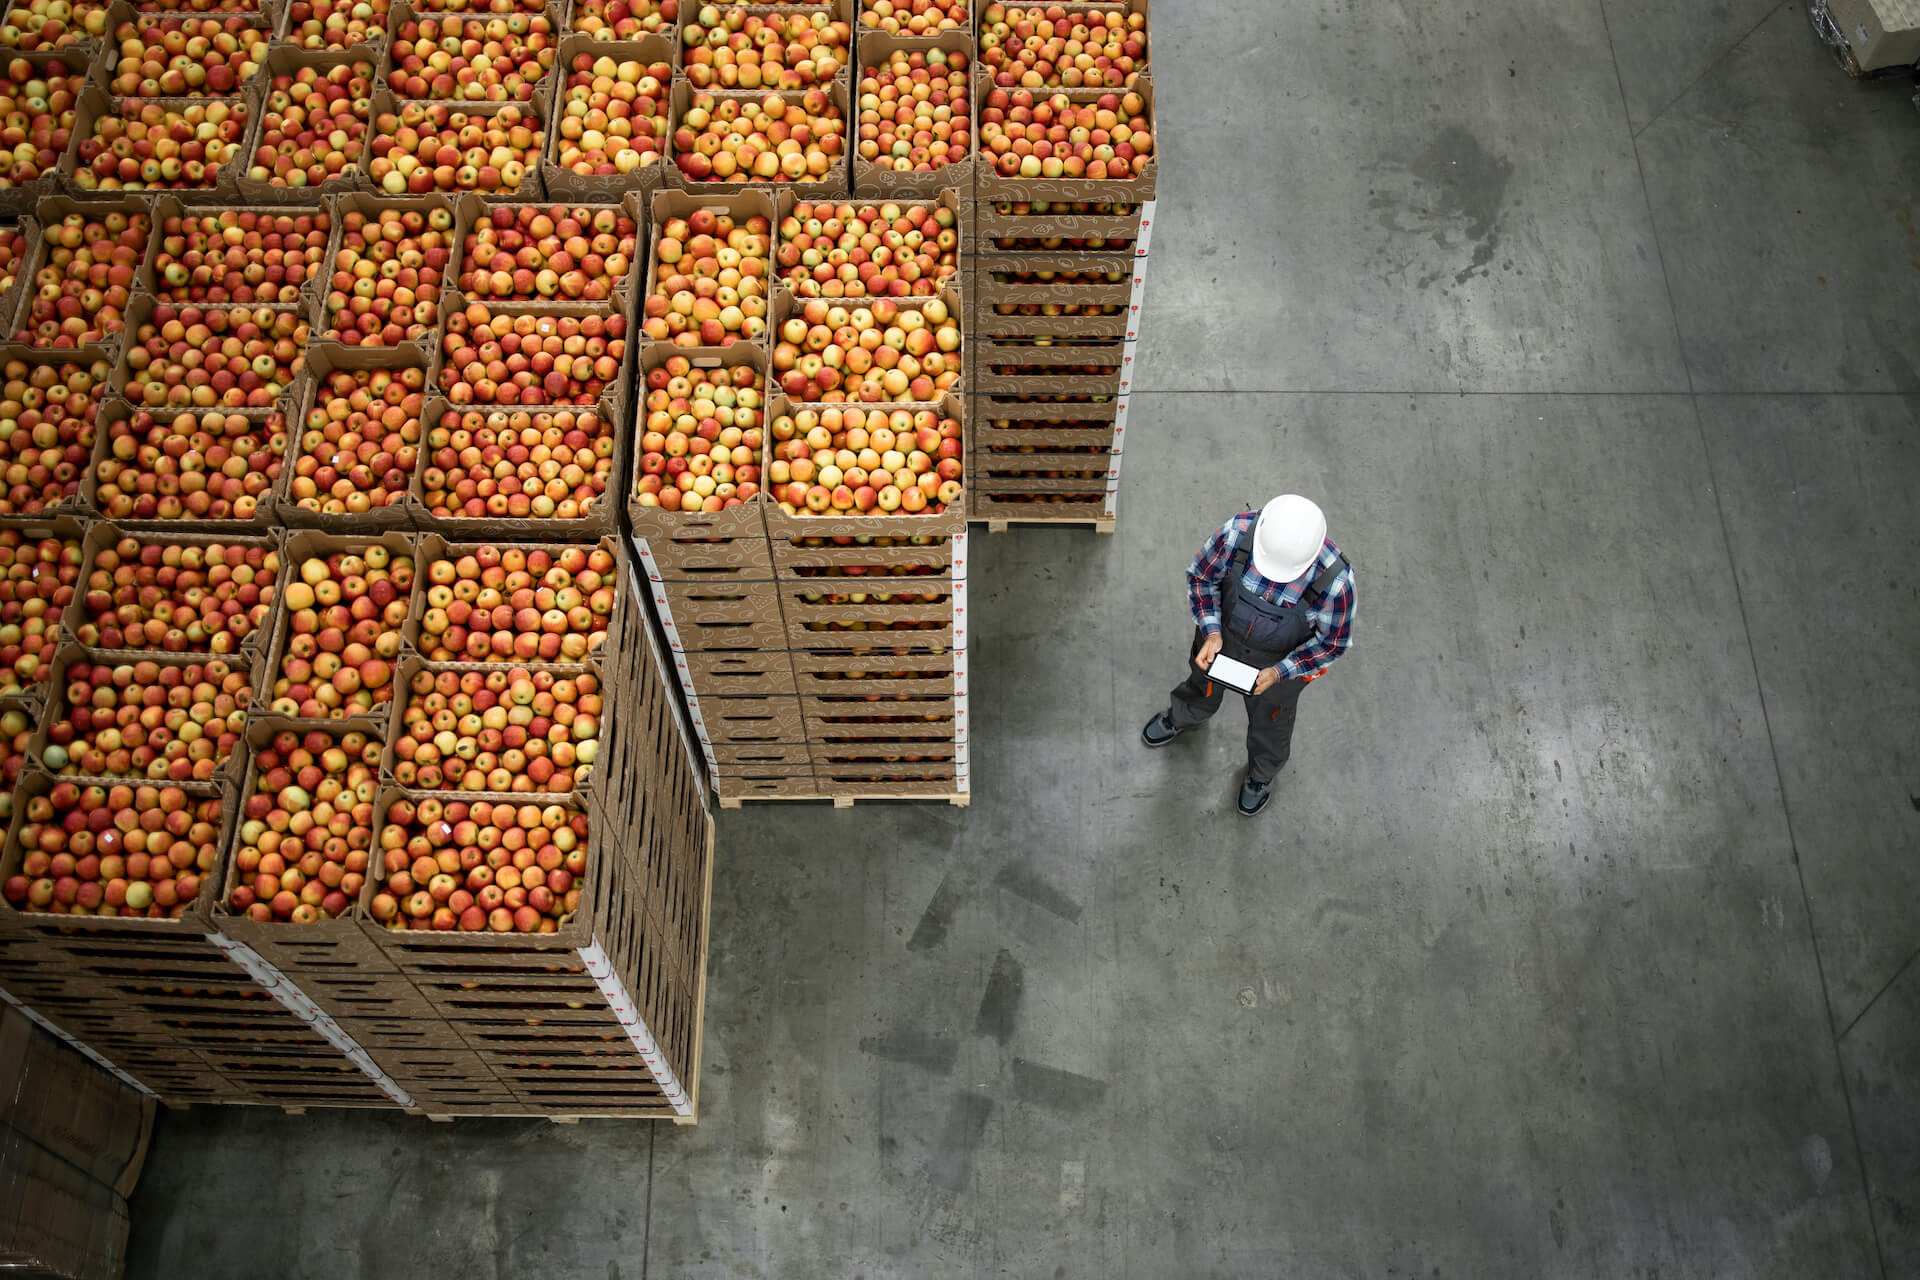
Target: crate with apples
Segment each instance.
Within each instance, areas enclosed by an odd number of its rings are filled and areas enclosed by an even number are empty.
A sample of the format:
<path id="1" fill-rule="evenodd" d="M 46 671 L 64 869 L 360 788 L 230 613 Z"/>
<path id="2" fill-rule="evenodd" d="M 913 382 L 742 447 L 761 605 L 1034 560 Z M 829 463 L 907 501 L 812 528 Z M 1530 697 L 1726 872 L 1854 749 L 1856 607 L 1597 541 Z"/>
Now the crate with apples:
<path id="1" fill-rule="evenodd" d="M 465 195 L 457 202 L 454 244 L 458 248 L 449 273 L 456 293 L 466 301 L 500 305 L 531 313 L 549 309 L 558 315 L 589 305 L 631 315 L 644 276 L 643 255 L 646 204 L 638 193 L 630 193 L 609 203 L 581 204 L 575 202 L 510 204 Z"/>
<path id="2" fill-rule="evenodd" d="M 38 350 L 119 349 L 124 337 L 128 308 L 135 293 L 154 291 L 155 275 L 152 264 L 154 219 L 147 202 L 129 196 L 109 201 L 80 202 L 56 195 L 37 202 L 26 257 L 19 270 L 21 302 L 11 330 L 11 341 Z"/>
<path id="3" fill-rule="evenodd" d="M 97 347 L 63 354 L 35 353 L 19 347 L 0 348 L 0 453 L 0 517 L 83 517 L 90 513 L 79 494 L 98 441 L 100 409 L 109 392 L 113 369 L 111 354 Z"/>
<path id="4" fill-rule="evenodd" d="M 327 195 L 368 189 L 369 139 L 380 64 L 379 54 L 367 45 L 309 51 L 276 44 L 266 55 L 258 95 L 260 120 L 235 181 L 239 197 L 250 202 L 311 205 Z"/>
<path id="5" fill-rule="evenodd" d="M 71 633 L 65 629 L 67 616 L 82 593 L 88 524 L 66 517 L 0 526 L 0 706 L 37 711 L 46 699 L 55 657 Z M 8 737 L 17 743 L 19 728 L 15 725 Z M 19 769 L 10 753 L 8 763 L 16 774 Z"/>
<path id="6" fill-rule="evenodd" d="M 1153 85 L 1146 76 L 1124 89 L 1006 88 L 992 85 L 984 67 L 975 78 L 980 143 L 974 195 L 980 203 L 1049 201 L 1139 203 L 1154 200 L 1158 171 L 1153 130 Z"/>
<path id="7" fill-rule="evenodd" d="M 852 0 L 823 0 L 818 4 L 784 5 L 703 4 L 691 10 L 681 29 L 680 73 L 687 83 L 700 90 L 787 91 L 828 86 L 844 80 L 853 55 Z"/>
<path id="8" fill-rule="evenodd" d="M 636 534 L 668 533 L 682 527 L 682 517 L 701 514 L 704 536 L 763 537 L 759 508 L 766 423 L 765 382 L 766 357 L 758 347 L 745 343 L 721 350 L 684 350 L 668 345 L 651 345 L 639 359 L 639 400 L 633 426 L 634 487 L 629 498 L 629 519 Z"/>
<path id="9" fill-rule="evenodd" d="M 174 195 L 162 195 L 149 199 L 156 233 L 149 292 L 173 304 L 211 306 L 242 304 L 309 307 L 309 290 L 319 288 L 330 273 L 328 253 L 333 217 L 327 208 L 255 207 L 200 208 L 187 206 Z"/>
<path id="10" fill-rule="evenodd" d="M 774 300 L 770 386 L 798 403 L 930 404 L 949 394 L 966 393 L 963 336 L 967 322 L 960 294 L 950 286 L 931 297 L 853 299 L 799 298 L 783 293 Z"/>
<path id="11" fill-rule="evenodd" d="M 972 392 L 975 396 L 1042 394 L 1081 396 L 1121 394 L 1128 371 L 1128 353 L 1124 341 L 1098 338 L 1011 337 L 1002 339 L 980 338 L 974 342 L 971 353 L 973 368 Z"/>
<path id="12" fill-rule="evenodd" d="M 965 531 L 966 404 L 950 393 L 932 404 L 797 404 L 778 396 L 771 408 L 767 435 L 768 529 L 772 537 L 951 536 Z"/>
<path id="13" fill-rule="evenodd" d="M 282 43 L 307 52 L 336 51 L 362 46 L 377 56 L 384 53 L 387 41 L 387 27 L 394 0 L 289 0 L 280 39 Z"/>
<path id="14" fill-rule="evenodd" d="M 436 397 L 425 409 L 426 444 L 413 487 L 421 528 L 461 541 L 487 538 L 589 540 L 617 530 L 617 486 L 621 468 L 620 434 L 608 407 L 455 407 Z"/>
<path id="15" fill-rule="evenodd" d="M 1114 90 L 1134 87 L 1149 69 L 1148 0 L 1105 1 L 1095 4 L 989 3 L 981 10 L 978 31 L 981 72 L 996 88 L 1050 88 Z"/>
<path id="16" fill-rule="evenodd" d="M 116 23 L 105 47 L 103 88 L 119 99 L 179 99 L 199 97 L 214 99 L 242 95 L 263 65 L 273 31 L 258 14 L 217 15 L 139 14 Z"/>
<path id="17" fill-rule="evenodd" d="M 98 653 L 73 643 L 55 655 L 49 695 L 41 714 L 39 730 L 27 749 L 30 763 L 57 777 L 103 783 L 223 784 L 239 774 L 238 753 L 260 663 L 249 654 Z"/>
<path id="18" fill-rule="evenodd" d="M 778 208 L 774 197 L 765 191 L 693 194 L 668 189 L 651 197 L 652 247 L 643 290 L 641 330 L 646 341 L 690 348 L 722 348 L 745 342 L 765 346 L 773 271 L 772 236 Z"/>
<path id="19" fill-rule="evenodd" d="M 267 413 L 284 397 L 300 394 L 305 376 L 304 354 L 309 334 L 308 318 L 300 309 L 263 305 L 216 305 L 180 304 L 140 295 L 128 310 L 126 343 L 113 377 L 113 387 L 129 404 L 156 412 L 186 410 Z"/>
<path id="20" fill-rule="evenodd" d="M 332 201 L 332 237 L 312 305 L 311 330 L 315 340 L 355 347 L 410 348 L 424 361 L 435 355 L 439 307 L 443 291 L 450 290 L 449 273 L 458 242 L 455 235 L 456 207 L 452 197 L 443 193 L 393 197 L 351 192 Z"/>
<path id="21" fill-rule="evenodd" d="M 393 710 L 396 668 L 405 654 L 404 635 L 416 588 L 415 543 L 411 534 L 345 535 L 303 530 L 287 534 L 280 549 L 283 583 L 277 592 L 272 638 L 256 692 L 256 712 L 306 722 L 343 723 L 372 732 L 385 732 Z"/>
<path id="22" fill-rule="evenodd" d="M 904 37 L 869 31 L 859 43 L 860 65 L 853 83 L 852 102 L 856 115 L 851 166 L 852 189 L 857 199 L 935 198 L 945 189 L 972 194 L 978 125 L 974 109 L 972 38 L 953 30 L 933 38 Z"/>
<path id="23" fill-rule="evenodd" d="M 1144 258 L 1149 253 L 1154 213 L 1154 201 L 982 199 L 976 204 L 973 229 L 981 252 L 1029 253 L 1122 253 Z"/>
<path id="24" fill-rule="evenodd" d="M 676 49 L 670 36 L 651 33 L 636 40 L 607 41 L 576 33 L 561 37 L 558 56 L 559 76 L 554 92 L 553 122 L 541 171 L 550 198 L 611 202 L 634 190 L 649 195 L 665 184 L 671 146 L 670 103 Z"/>
<path id="25" fill-rule="evenodd" d="M 285 527 L 364 533 L 414 528 L 417 509 L 411 490 L 421 455 L 428 375 L 425 361 L 411 348 L 348 347 L 322 343 L 307 350 L 307 377 L 294 416 L 285 479 L 275 492 L 275 519 Z"/>
<path id="26" fill-rule="evenodd" d="M 674 170 L 669 176 L 670 184 L 692 192 L 766 187 L 814 200 L 844 198 L 849 189 L 848 164 L 851 120 L 848 89 L 844 79 L 827 86 L 798 90 L 697 90 L 683 77 L 677 77 L 671 98 Z"/>
<path id="27" fill-rule="evenodd" d="M 258 657 L 265 648 L 279 571 L 279 541 L 271 537 L 235 537 L 230 535 L 144 532 L 102 521 L 92 524 L 80 549 L 81 569 L 74 596 L 61 619 L 68 635 L 98 655 L 155 653 Z"/>
<path id="28" fill-rule="evenodd" d="M 476 193 L 500 199 L 539 199 L 543 194 L 540 169 L 550 110 L 540 95 L 530 101 L 497 103 L 397 100 L 383 91 L 373 101 L 373 138 L 366 170 L 373 187 L 389 196 Z"/>
<path id="29" fill-rule="evenodd" d="M 570 9 L 570 30 L 600 41 L 631 41 L 658 34 L 670 40 L 677 62 L 679 46 L 679 21 L 683 0 L 575 0 Z"/>
<path id="30" fill-rule="evenodd" d="M 434 663 L 581 663 L 602 657 L 623 605 L 618 544 L 611 538 L 582 544 L 457 543 L 431 533 L 419 536 L 417 570 L 423 584 L 404 638 L 422 658 Z"/>
<path id="31" fill-rule="evenodd" d="M 0 46 L 19 54 L 69 53 L 83 66 L 97 54 L 113 27 L 112 5 L 95 0 L 19 0 L 9 5 L 0 26 Z"/>
<path id="32" fill-rule="evenodd" d="M 942 189 L 935 198 L 906 201 L 817 202 L 781 197 L 775 254 L 779 287 L 802 298 L 844 298 L 934 296 L 947 287 L 968 284 L 966 266 L 972 217 L 970 191 Z"/>
<path id="33" fill-rule="evenodd" d="M 8 164 L 0 168 L 0 211 L 25 214 L 33 211 L 36 200 L 59 192 L 58 167 L 70 145 L 78 117 L 78 99 L 88 82 L 89 62 L 83 51 L 70 48 L 55 52 L 15 53 L 9 57 L 6 75 L 0 79 L 0 105 L 20 133 Z"/>
<path id="34" fill-rule="evenodd" d="M 937 36 L 950 32 L 957 32 L 972 38 L 973 23 L 969 0 L 860 0 L 862 38 L 881 33 L 899 36 Z"/>
<path id="35" fill-rule="evenodd" d="M 238 174 L 246 162 L 243 146 L 256 118 L 255 103 L 245 96 L 186 98 L 160 97 L 112 97 L 91 85 L 81 92 L 74 127 L 74 139 L 61 162 L 60 174 L 68 186 L 82 195 L 128 191 L 179 191 L 195 199 L 236 199 Z"/>
<path id="36" fill-rule="evenodd" d="M 103 440 L 80 492 L 91 509 L 110 520 L 132 527 L 207 533 L 222 531 L 257 533 L 273 528 L 273 491 L 283 471 L 289 435 L 284 404 L 265 410 L 148 410 L 117 399 L 109 403 L 101 426 Z"/>
<path id="37" fill-rule="evenodd" d="M 532 102 L 556 64 L 558 39 L 564 28 L 559 5 L 535 12 L 420 12 L 404 0 L 392 10 L 387 29 L 386 86 L 395 99 L 445 102 L 468 105 Z"/>

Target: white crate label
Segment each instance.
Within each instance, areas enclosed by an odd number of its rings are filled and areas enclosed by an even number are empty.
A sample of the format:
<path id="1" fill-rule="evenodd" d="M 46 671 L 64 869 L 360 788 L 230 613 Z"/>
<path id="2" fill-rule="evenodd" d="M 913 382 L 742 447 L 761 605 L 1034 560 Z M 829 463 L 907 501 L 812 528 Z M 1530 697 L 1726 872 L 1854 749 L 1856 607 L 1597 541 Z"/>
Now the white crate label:
<path id="1" fill-rule="evenodd" d="M 636 536 L 631 536 L 629 540 L 650 581 L 659 582 L 663 579 L 647 540 Z"/>
<path id="2" fill-rule="evenodd" d="M 1157 201 L 1148 200 L 1142 203 L 1139 215 L 1140 219 L 1135 251 L 1136 257 L 1146 257 L 1149 253 L 1152 227 Z"/>
<path id="3" fill-rule="evenodd" d="M 691 1115 L 692 1103 L 627 992 L 619 976 L 613 969 L 604 949 L 596 940 L 578 952 L 611 1007 L 615 1009 L 620 1022 L 642 1060 L 653 1074 L 664 1098 L 678 1115 Z"/>

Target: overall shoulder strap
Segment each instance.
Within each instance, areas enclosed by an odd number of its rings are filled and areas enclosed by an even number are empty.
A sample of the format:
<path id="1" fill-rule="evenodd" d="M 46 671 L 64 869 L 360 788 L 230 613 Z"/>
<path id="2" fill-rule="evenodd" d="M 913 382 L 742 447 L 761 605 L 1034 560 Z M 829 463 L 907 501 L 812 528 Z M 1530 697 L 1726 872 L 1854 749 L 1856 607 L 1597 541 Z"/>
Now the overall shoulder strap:
<path id="1" fill-rule="evenodd" d="M 1254 535 L 1257 528 L 1257 513 L 1247 512 L 1242 514 L 1256 515 L 1255 522 L 1240 534 L 1233 553 L 1230 558 L 1224 582 L 1228 584 L 1236 584 L 1243 578 L 1249 567 Z"/>
<path id="2" fill-rule="evenodd" d="M 1349 565 L 1344 555 L 1338 555 L 1333 563 L 1325 568 L 1315 579 L 1308 590 L 1316 607 L 1325 602 L 1339 576 L 1348 569 Z"/>

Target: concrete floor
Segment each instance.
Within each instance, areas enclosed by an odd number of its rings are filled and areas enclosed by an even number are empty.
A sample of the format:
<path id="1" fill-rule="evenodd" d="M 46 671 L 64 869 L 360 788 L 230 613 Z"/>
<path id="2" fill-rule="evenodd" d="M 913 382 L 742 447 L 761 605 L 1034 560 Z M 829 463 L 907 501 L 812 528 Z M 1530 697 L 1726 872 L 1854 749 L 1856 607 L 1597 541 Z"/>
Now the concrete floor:
<path id="1" fill-rule="evenodd" d="M 978 541 L 974 807 L 759 807 L 721 818 L 702 1123 L 691 1129 L 197 1112 L 167 1117 L 135 1207 L 133 1277 L 891 1278 L 896 1277 L 1908 1277 L 1920 1275 L 1920 660 L 1920 122 L 1909 87 L 1844 80 L 1796 5 L 1754 0 L 1495 0 L 1490 4 L 1161 0 L 1154 30 L 1164 189 L 1118 536 L 1032 529 Z M 1180 571 L 1212 523 L 1283 488 L 1319 495 L 1361 579 L 1356 650 L 1303 700 L 1300 749 L 1267 816 L 1235 817 L 1240 714 L 1150 756 L 1135 735 L 1177 677 L 1186 634 Z"/>

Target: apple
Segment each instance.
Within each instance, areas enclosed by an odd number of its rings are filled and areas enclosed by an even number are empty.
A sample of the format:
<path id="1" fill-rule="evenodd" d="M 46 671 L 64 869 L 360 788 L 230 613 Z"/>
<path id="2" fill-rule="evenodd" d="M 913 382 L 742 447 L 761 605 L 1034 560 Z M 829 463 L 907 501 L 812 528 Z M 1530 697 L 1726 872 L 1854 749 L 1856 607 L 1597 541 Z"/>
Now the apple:
<path id="1" fill-rule="evenodd" d="M 646 395 L 637 450 L 635 500 L 643 506 L 675 510 L 719 511 L 749 501 L 760 492 L 763 403 L 759 370 L 749 365 L 695 371 L 688 357 L 676 355 L 646 374 Z"/>
<path id="2" fill-rule="evenodd" d="M 118 53 L 109 84 L 109 92 L 118 97 L 157 98 L 219 97 L 239 94 L 265 60 L 271 32 L 246 15 L 234 14 L 221 18 L 145 16 L 118 24 L 112 36 Z"/>
<path id="3" fill-rule="evenodd" d="M 602 701 L 598 679 L 591 672 L 572 675 L 514 665 L 488 672 L 421 669 L 413 674 L 394 743 L 393 778 L 400 786 L 419 789 L 540 795 L 567 795 L 589 776 L 595 758 Z"/>
<path id="4" fill-rule="evenodd" d="M 54 775 L 118 776 L 179 783 L 211 781 L 239 744 L 250 699 L 249 671 L 245 664 L 219 656 L 179 663 L 144 660 L 113 665 L 74 661 L 57 674 L 64 685 L 65 707 L 63 719 L 49 720 L 40 762 Z"/>
<path id="5" fill-rule="evenodd" d="M 759 14 L 744 6 L 704 4 L 683 30 L 682 73 L 694 88 L 795 90 L 830 84 L 849 61 L 853 35 L 850 24 L 834 19 L 826 6 L 782 14 Z"/>
<path id="6" fill-rule="evenodd" d="M 76 591 L 81 571 L 79 541 L 72 539 L 29 539 L 17 528 L 0 528 L 0 695 L 19 694 L 49 679 L 52 657 L 59 647 L 61 618 Z"/>
<path id="7" fill-rule="evenodd" d="M 778 325 L 771 359 L 773 384 L 794 400 L 814 402 L 930 402 L 961 384 L 961 331 L 945 300 L 938 297 L 900 301 L 886 297 L 844 305 L 824 299 L 805 299 Z"/>
<path id="8" fill-rule="evenodd" d="M 1145 100 L 1138 92 L 1105 93 L 1090 101 L 1077 101 L 1066 93 L 1056 93 L 1037 101 L 1033 90 L 994 88 L 980 109 L 980 153 L 1003 178 L 1085 178 L 1091 180 L 1119 180 L 1139 175 L 1153 155 L 1153 140 L 1145 115 Z"/>
<path id="9" fill-rule="evenodd" d="M 772 495 L 788 515 L 939 514 L 960 497 L 964 455 L 961 422 L 928 409 L 910 410 L 831 405 L 819 408 L 803 406 L 775 417 L 770 425 L 768 481 Z"/>
<path id="10" fill-rule="evenodd" d="M 593 176 L 623 175 L 661 161 L 665 153 L 672 72 L 672 63 L 643 64 L 585 52 L 574 55 L 555 125 L 557 164 L 575 173 Z"/>
<path id="11" fill-rule="evenodd" d="M 257 749 L 252 762 L 253 786 L 242 803 L 228 908 L 259 922 L 313 923 L 342 916 L 359 897 L 367 874 L 372 842 L 372 823 L 383 744 L 378 736 L 350 730 L 312 728 L 279 731 Z"/>
<path id="12" fill-rule="evenodd" d="M 95 503 L 108 518 L 119 520 L 254 520 L 261 499 L 272 492 L 282 469 L 288 439 L 285 418 L 277 409 L 264 419 L 218 410 L 156 413 L 136 408 L 111 424 L 107 451 L 95 469 Z"/>
<path id="13" fill-rule="evenodd" d="M 301 436 L 288 496 L 301 508 L 327 515 L 360 515 L 405 499 L 418 458 L 425 382 L 425 368 L 408 366 L 397 369 L 336 369 L 319 382 Z"/>
<path id="14" fill-rule="evenodd" d="M 722 183 L 823 181 L 845 153 L 847 124 L 826 90 L 817 88 L 786 94 L 770 92 L 758 97 L 721 97 L 709 92 L 695 92 L 674 136 L 675 160 L 685 181 Z"/>
<path id="15" fill-rule="evenodd" d="M 345 175 L 362 158 L 376 67 L 365 61 L 326 68 L 300 67 L 294 73 L 275 75 L 268 86 L 260 131 L 246 175 L 250 180 L 277 187 L 308 188 Z"/>
<path id="16" fill-rule="evenodd" d="M 863 26 L 897 35 L 918 36 L 934 36 L 949 30 L 971 32 L 970 14 L 967 0 L 862 0 L 861 19 Z"/>
<path id="17" fill-rule="evenodd" d="M 82 40 L 104 40 L 108 34 L 110 5 L 93 0 L 26 0 L 9 6 L 0 29 L 0 46 L 23 52 L 41 52 L 68 47 Z"/>
<path id="18" fill-rule="evenodd" d="M 571 23 L 573 31 L 601 40 L 633 41 L 646 33 L 671 32 L 677 28 L 681 0 L 577 0 L 572 10 Z"/>
<path id="19" fill-rule="evenodd" d="M 20 228 L 16 226 L 0 227 L 0 298 L 10 293 L 17 282 L 26 244 L 25 238 Z"/>
<path id="20" fill-rule="evenodd" d="M 34 719 L 23 710 L 16 708 L 0 709 L 0 791 L 0 822 L 10 822 L 12 815 L 12 796 L 27 762 L 26 750 L 35 732 Z"/>
<path id="21" fill-rule="evenodd" d="M 388 86 L 396 97 L 468 103 L 530 101 L 539 83 L 554 64 L 557 35 L 552 20 L 545 14 L 516 12 L 502 16 L 432 15 L 409 17 L 395 31 L 389 54 Z"/>
<path id="22" fill-rule="evenodd" d="M 620 314 L 559 315 L 516 313 L 476 301 L 446 316 L 438 386 L 453 405 L 575 404 L 593 406 L 604 392 L 617 387 L 626 351 L 626 317 Z"/>
<path id="23" fill-rule="evenodd" d="M 360 548 L 307 558 L 291 565 L 279 593 L 286 618 L 269 706 L 273 714 L 299 719 L 320 720 L 368 715 L 392 700 L 394 668 L 401 653 L 402 631 L 411 606 L 415 568 L 412 555 L 394 553 L 378 541 Z"/>
<path id="24" fill-rule="evenodd" d="M 64 781 L 26 801 L 20 836 L 25 853 L 20 870 L 0 887 L 10 903 L 20 910 L 107 917 L 136 916 L 160 919 L 183 917 L 216 865 L 223 840 L 222 801 L 218 795 L 190 794 L 181 787 L 140 784 L 86 785 Z"/>
<path id="25" fill-rule="evenodd" d="M 343 48 L 384 38 L 392 0 L 294 0 L 288 7 L 289 15 L 286 40 L 300 47 L 314 50 Z"/>
<path id="26" fill-rule="evenodd" d="M 800 201 L 779 224 L 776 260 L 783 283 L 799 297 L 841 298 L 932 296 L 959 271 L 959 233 L 955 211 L 937 204 L 835 204 Z"/>
<path id="27" fill-rule="evenodd" d="M 428 661 L 498 662 L 519 661 L 578 663 L 601 649 L 618 595 L 617 567 L 612 554 L 600 547 L 570 546 L 554 548 L 486 545 L 456 548 L 450 556 L 426 564 L 425 606 L 417 648 Z"/>
<path id="28" fill-rule="evenodd" d="M 81 620 L 74 635 L 78 642 L 98 650 L 127 649 L 233 655 L 248 636 L 263 627 L 271 610 L 279 558 L 277 550 L 264 543 L 232 544 L 215 541 L 182 545 L 159 537 L 126 536 L 99 550 L 86 570 Z"/>
<path id="29" fill-rule="evenodd" d="M 366 166 L 369 179 L 387 195 L 424 194 L 436 191 L 465 191 L 510 194 L 518 190 L 530 171 L 537 171 L 545 133 L 544 121 L 519 104 L 509 103 L 496 109 L 469 111 L 449 102 L 400 102 L 398 112 L 382 112 L 374 119 L 373 155 Z"/>
<path id="30" fill-rule="evenodd" d="M 1130 88 L 1145 69 L 1147 53 L 1147 15 L 1114 7 L 1103 10 L 1059 5 L 1008 5 L 993 3 L 982 13 L 978 35 L 979 57 L 995 85 L 1005 88 Z"/>
<path id="31" fill-rule="evenodd" d="M 9 163 L 0 168 L 0 189 L 20 187 L 52 175 L 67 147 L 77 115 L 76 102 L 85 81 L 84 68 L 73 72 L 66 61 L 54 60 L 39 64 L 23 57 L 10 58 L 4 77 L 0 77 L 0 120 L 5 120 L 3 135 Z"/>
<path id="32" fill-rule="evenodd" d="M 638 226 L 632 218 L 616 207 L 494 205 L 463 238 L 457 288 L 469 298 L 503 301 L 607 302 L 632 270 L 638 250 Z"/>
<path id="33" fill-rule="evenodd" d="M 205 308 L 159 302 L 135 333 L 123 358 L 132 372 L 123 393 L 130 402 L 149 408 L 270 408 L 302 372 L 308 327 L 300 313 L 267 307 Z"/>
<path id="34" fill-rule="evenodd" d="M 76 152 L 80 166 L 70 179 L 80 191 L 211 188 L 218 182 L 220 166 L 237 157 L 249 124 L 248 104 L 244 98 L 159 102 L 125 98 L 92 121 L 92 132 L 80 141 Z"/>
<path id="35" fill-rule="evenodd" d="M 612 476 L 615 443 L 611 425 L 592 410 L 448 410 L 427 433 L 427 458 L 422 473 L 423 499 L 429 515 L 443 518 L 583 519 L 592 515 Z"/>
<path id="36" fill-rule="evenodd" d="M 650 340 L 683 346 L 726 347 L 743 340 L 759 342 L 765 335 L 770 271 L 770 224 L 765 217 L 754 215 L 738 225 L 730 214 L 698 208 L 687 218 L 669 218 L 660 228 L 655 241 L 653 272 L 654 287 L 644 306 L 643 331 Z"/>
<path id="37" fill-rule="evenodd" d="M 858 85 L 856 106 L 859 134 L 857 154 L 865 160 L 897 172 L 931 172 L 971 158 L 971 126 L 968 90 L 968 60 L 965 54 L 935 49 L 923 52 L 894 51 L 885 67 L 867 68 Z"/>
<path id="38" fill-rule="evenodd" d="M 450 209 L 435 209 L 381 210 L 373 219 L 357 209 L 341 213 L 341 246 L 334 259 L 325 305 L 326 329 L 322 339 L 350 346 L 389 347 L 424 338 L 436 330 L 440 290 L 453 248 L 453 215 Z"/>
<path id="39" fill-rule="evenodd" d="M 108 388 L 112 365 L 102 360 L 90 364 L 29 362 L 10 358 L 0 367 L 0 515 L 34 515 L 76 496 L 95 444 L 98 403 Z"/>
<path id="40" fill-rule="evenodd" d="M 48 252 L 33 280 L 33 290 L 13 340 L 42 349 L 66 349 L 101 342 L 123 331 L 125 309 L 136 286 L 135 275 L 145 258 L 151 225 L 149 215 L 115 210 L 94 216 L 75 212 L 42 229 Z"/>
<path id="41" fill-rule="evenodd" d="M 587 865 L 590 824 L 586 813 L 562 804 L 431 797 L 393 800 L 375 837 L 381 859 L 379 887 L 370 900 L 370 913 L 390 929 L 512 933 L 551 933 L 578 908 Z"/>
<path id="42" fill-rule="evenodd" d="M 322 272 L 331 224 L 327 211 L 288 210 L 282 214 L 239 209 L 164 218 L 154 265 L 157 295 L 174 303 L 223 304 L 232 303 L 299 304 L 303 285 Z"/>

